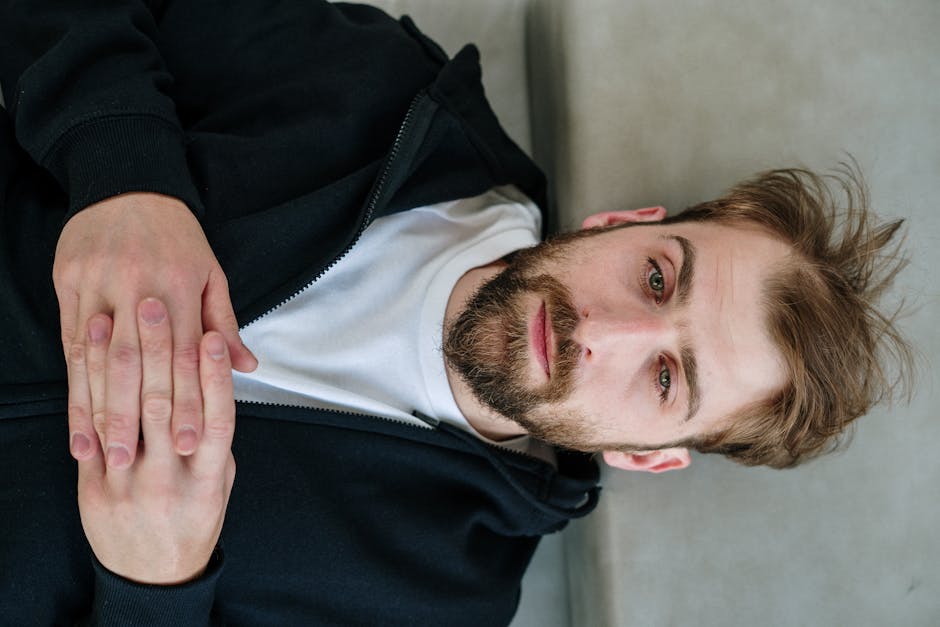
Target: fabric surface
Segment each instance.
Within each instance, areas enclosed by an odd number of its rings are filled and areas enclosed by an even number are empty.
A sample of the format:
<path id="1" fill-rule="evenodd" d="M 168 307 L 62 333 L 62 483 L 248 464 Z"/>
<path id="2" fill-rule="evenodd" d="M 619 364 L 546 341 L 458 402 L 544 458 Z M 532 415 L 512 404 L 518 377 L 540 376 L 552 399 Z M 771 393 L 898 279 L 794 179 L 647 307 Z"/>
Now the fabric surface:
<path id="1" fill-rule="evenodd" d="M 882 406 L 860 419 L 846 451 L 785 472 L 743 468 L 714 456 L 694 456 L 690 468 L 658 477 L 612 472 L 604 479 L 605 493 L 597 513 L 565 530 L 573 626 L 694 625 L 705 627 L 828 625 L 929 627 L 940 618 L 940 545 L 935 526 L 940 517 L 940 458 L 923 446 L 940 440 L 940 373 L 935 356 L 940 355 L 940 292 L 935 270 L 940 264 L 940 215 L 938 211 L 940 156 L 940 3 L 930 0 L 852 2 L 848 0 L 732 3 L 719 0 L 671 3 L 652 0 L 540 0 L 534 3 L 530 45 L 539 53 L 533 85 L 533 129 L 543 136 L 534 153 L 553 181 L 563 222 L 572 227 L 592 212 L 662 205 L 672 212 L 716 196 L 740 180 L 768 168 L 804 166 L 826 173 L 850 155 L 857 159 L 868 184 L 872 206 L 883 219 L 907 218 L 906 247 L 912 259 L 887 297 L 888 313 L 903 296 L 909 307 L 900 324 L 924 359 L 917 365 L 914 400 Z"/>

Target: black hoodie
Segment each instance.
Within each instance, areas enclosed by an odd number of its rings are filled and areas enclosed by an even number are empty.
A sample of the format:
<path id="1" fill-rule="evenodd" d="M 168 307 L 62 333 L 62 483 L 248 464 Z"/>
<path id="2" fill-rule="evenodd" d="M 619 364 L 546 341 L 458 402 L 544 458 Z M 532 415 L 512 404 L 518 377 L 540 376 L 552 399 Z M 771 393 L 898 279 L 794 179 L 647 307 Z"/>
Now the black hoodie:
<path id="1" fill-rule="evenodd" d="M 496 185 L 514 183 L 544 209 L 546 190 L 542 173 L 504 133 L 484 98 L 476 49 L 469 45 L 451 60 L 406 18 L 399 23 L 374 8 L 299 0 L 268 5 L 203 1 L 191 3 L 39 2 L 5 5 L 0 21 L 0 77 L 10 118 L 0 118 L 0 292 L 4 296 L 0 333 L 0 565 L 0 623 L 46 625 L 88 620 L 95 624 L 370 625 L 495 625 L 508 623 L 516 608 L 522 574 L 540 537 L 593 510 L 597 496 L 597 466 L 585 456 L 561 451 L 558 467 L 483 443 L 469 434 L 427 418 L 432 430 L 371 417 L 288 407 L 239 404 L 233 449 L 239 469 L 217 553 L 203 577 L 182 587 L 139 586 L 96 565 L 82 533 L 75 496 L 76 469 L 67 452 L 66 389 L 50 263 L 63 220 L 92 203 L 126 191 L 154 191 L 181 198 L 197 214 L 228 278 L 236 314 L 243 325 L 275 307 L 339 262 L 371 219 L 410 208 L 478 194 Z"/>

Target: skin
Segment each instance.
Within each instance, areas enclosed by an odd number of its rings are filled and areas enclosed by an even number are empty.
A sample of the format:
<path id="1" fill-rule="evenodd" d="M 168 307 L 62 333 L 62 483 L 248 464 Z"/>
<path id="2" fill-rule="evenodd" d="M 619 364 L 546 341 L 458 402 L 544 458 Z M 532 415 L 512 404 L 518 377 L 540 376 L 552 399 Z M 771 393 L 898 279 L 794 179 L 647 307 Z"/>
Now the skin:
<path id="1" fill-rule="evenodd" d="M 576 318 L 570 334 L 578 349 L 573 365 L 573 384 L 562 399 L 534 408 L 528 418 L 541 430 L 565 436 L 559 445 L 603 452 L 606 463 L 618 468 L 659 472 L 688 466 L 689 454 L 685 448 L 660 445 L 720 429 L 726 416 L 772 392 L 783 383 L 783 369 L 776 349 L 764 331 L 760 289 L 771 270 L 788 259 L 788 246 L 759 231 L 706 224 L 655 225 L 666 214 L 662 207 L 593 215 L 584 222 L 584 228 L 646 222 L 643 227 L 608 230 L 570 244 L 563 257 L 543 259 L 536 268 L 566 286 Z M 139 369 L 109 359 L 116 340 L 109 315 L 91 316 L 87 331 L 94 341 L 74 343 L 69 371 L 72 406 L 95 407 L 94 397 L 112 377 L 137 378 L 138 423 L 147 444 L 134 442 L 135 461 L 119 468 L 106 463 L 94 438 L 91 453 L 79 457 L 79 506 L 84 530 L 99 561 L 113 572 L 143 583 L 176 584 L 199 576 L 217 542 L 236 469 L 230 452 L 234 423 L 229 344 L 219 332 L 208 332 L 199 343 L 196 369 L 185 370 L 184 384 L 198 386 L 199 402 L 188 409 L 203 429 L 197 449 L 183 456 L 175 442 L 178 376 L 177 347 L 172 315 L 162 301 L 148 297 L 138 303 L 134 325 L 141 358 Z M 497 441 L 525 433 L 526 429 L 481 403 L 459 374 L 448 366 L 448 377 L 459 408 L 478 432 Z M 507 266 L 501 261 L 470 270 L 457 283 L 446 306 L 445 329 L 463 312 L 473 293 Z M 688 392 L 678 356 L 683 336 L 696 352 L 702 400 L 694 417 L 688 421 Z M 686 237 L 696 248 L 695 278 L 686 304 L 679 304 L 674 285 L 683 250 L 665 235 Z M 550 373 L 546 373 L 534 346 L 524 346 L 518 384 L 530 388 L 543 387 L 557 369 L 554 351 L 549 349 Z M 545 299 L 537 291 L 519 295 L 524 327 L 530 329 Z M 647 258 L 658 260 L 664 288 L 660 299 L 649 290 L 652 268 Z M 671 381 L 662 403 L 662 364 L 668 364 Z M 623 441 L 631 442 L 635 450 L 623 450 Z M 550 334 L 550 345 L 561 341 Z"/>
<path id="2" fill-rule="evenodd" d="M 111 468 L 99 454 L 78 461 L 78 505 L 85 535 L 98 560 L 111 571 L 135 582 L 165 585 L 179 584 L 199 576 L 204 571 L 218 540 L 235 475 L 235 463 L 231 450 L 235 419 L 230 357 L 222 334 L 209 331 L 197 347 L 199 362 L 196 375 L 201 397 L 198 412 L 204 434 L 197 450 L 187 457 L 176 452 L 169 414 L 151 403 L 142 405 L 140 426 L 144 440 L 137 442 L 134 463 L 126 468 Z M 169 397 L 173 382 L 173 336 L 165 306 L 159 300 L 147 299 L 140 303 L 135 321 L 141 341 L 143 386 L 147 393 L 163 398 Z M 89 388 L 88 371 L 79 361 L 69 370 L 70 384 L 79 402 L 89 403 L 92 399 L 80 396 Z M 89 362 L 109 351 L 107 341 L 89 347 Z"/>
<path id="3" fill-rule="evenodd" d="M 787 260 L 789 249 L 785 243 L 755 229 L 699 223 L 653 225 L 666 215 L 662 207 L 639 210 L 598 214 L 584 221 L 584 228 L 646 222 L 642 227 L 614 229 L 570 244 L 563 257 L 544 261 L 535 272 L 551 275 L 568 289 L 579 318 L 570 338 L 579 345 L 572 389 L 565 399 L 534 408 L 527 417 L 537 435 L 561 446 L 602 453 L 607 463 L 618 468 L 656 472 L 685 467 L 690 460 L 687 448 L 664 445 L 719 430 L 729 415 L 770 395 L 784 383 L 782 360 L 764 328 L 761 288 L 771 271 Z M 480 402 L 461 375 L 448 365 L 448 376 L 459 407 L 474 427 L 491 438 L 503 439 L 531 431 Z M 472 270 L 461 278 L 448 303 L 446 329 L 480 286 L 505 268 L 502 262 Z M 674 287 L 683 251 L 675 241 L 664 236 L 684 236 L 696 248 L 695 277 L 686 304 L 680 304 Z M 689 392 L 681 365 L 680 348 L 683 338 L 695 351 L 701 402 L 693 418 L 687 421 Z M 518 382 L 525 389 L 539 388 L 550 379 L 530 341 Z M 520 295 L 521 310 L 531 326 L 545 299 L 537 291 Z M 660 304 L 648 284 L 654 270 L 647 258 L 658 261 L 665 285 Z M 663 366 L 668 367 L 670 383 L 662 403 L 660 377 Z M 552 338 L 551 344 L 557 347 L 561 338 Z M 486 342 L 500 334 L 487 333 Z"/>
<path id="4" fill-rule="evenodd" d="M 246 373 L 256 368 L 258 362 L 241 341 L 223 273 L 196 218 L 184 203 L 171 197 L 150 193 L 128 193 L 102 201 L 81 211 L 67 222 L 57 244 L 53 277 L 60 308 L 63 349 L 70 372 L 78 361 L 88 371 L 84 390 L 70 384 L 69 421 L 71 455 L 78 460 L 87 460 L 104 450 L 108 465 L 115 470 L 130 468 L 136 455 L 141 412 L 142 342 L 136 319 L 137 304 L 149 296 L 164 302 L 172 323 L 172 376 L 175 384 L 164 396 L 145 394 L 143 400 L 153 411 L 165 413 L 171 422 L 175 448 L 179 454 L 192 454 L 203 434 L 198 364 L 199 347 L 204 331 L 221 332 L 235 368 Z"/>

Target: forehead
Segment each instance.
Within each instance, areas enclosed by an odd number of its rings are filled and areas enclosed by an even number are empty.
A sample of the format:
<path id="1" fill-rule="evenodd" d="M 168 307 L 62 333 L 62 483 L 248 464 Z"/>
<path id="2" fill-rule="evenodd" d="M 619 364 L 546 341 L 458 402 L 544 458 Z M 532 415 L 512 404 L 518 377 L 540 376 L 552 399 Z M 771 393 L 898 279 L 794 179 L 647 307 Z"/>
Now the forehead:
<path id="1" fill-rule="evenodd" d="M 702 396 L 701 408 L 691 426 L 696 431 L 711 431 L 728 416 L 736 413 L 747 404 L 765 399 L 785 383 L 785 369 L 781 354 L 768 333 L 764 289 L 767 280 L 788 261 L 791 250 L 789 245 L 756 226 L 691 222 L 665 225 L 650 224 L 640 228 L 626 228 L 610 234 L 620 237 L 612 238 L 607 249 L 613 255 L 652 256 L 673 266 L 676 271 L 688 261 L 675 237 L 686 238 L 694 250 L 694 269 L 686 306 L 664 310 L 696 355 Z"/>
<path id="2" fill-rule="evenodd" d="M 706 420 L 719 421 L 724 417 L 737 412 L 745 404 L 762 400 L 785 384 L 785 368 L 780 352 L 770 336 L 767 326 L 767 313 L 764 295 L 766 282 L 788 261 L 791 251 L 788 244 L 754 226 L 690 223 L 662 226 L 665 231 L 685 237 L 696 247 L 696 269 L 686 314 L 690 338 L 702 365 L 702 384 L 711 402 L 702 405 Z"/>
<path id="3" fill-rule="evenodd" d="M 595 234 L 608 237 L 607 241 L 598 244 L 611 250 L 620 250 L 644 242 L 651 245 L 658 241 L 668 240 L 671 236 L 680 235 L 692 241 L 696 246 L 696 250 L 707 254 L 731 247 L 738 253 L 752 254 L 770 253 L 781 260 L 790 254 L 791 248 L 787 243 L 759 226 L 745 222 L 733 224 L 725 224 L 711 221 L 690 221 L 668 224 L 663 224 L 656 222 L 637 222 L 622 224 L 606 230 L 601 228 Z"/>

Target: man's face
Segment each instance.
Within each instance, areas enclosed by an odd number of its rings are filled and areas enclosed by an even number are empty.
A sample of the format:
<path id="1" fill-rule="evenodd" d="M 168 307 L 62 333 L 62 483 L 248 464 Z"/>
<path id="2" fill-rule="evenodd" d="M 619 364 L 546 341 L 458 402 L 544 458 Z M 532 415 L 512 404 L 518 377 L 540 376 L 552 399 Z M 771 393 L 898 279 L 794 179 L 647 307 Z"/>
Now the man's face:
<path id="1" fill-rule="evenodd" d="M 753 228 L 702 223 L 681 223 L 670 225 L 649 224 L 582 232 L 518 253 L 504 270 L 478 291 L 447 333 L 444 355 L 482 403 L 521 426 L 532 435 L 561 446 L 587 451 L 621 449 L 650 450 L 719 430 L 728 416 L 778 390 L 785 382 L 781 356 L 765 331 L 762 285 L 773 269 L 785 262 L 789 246 Z"/>

